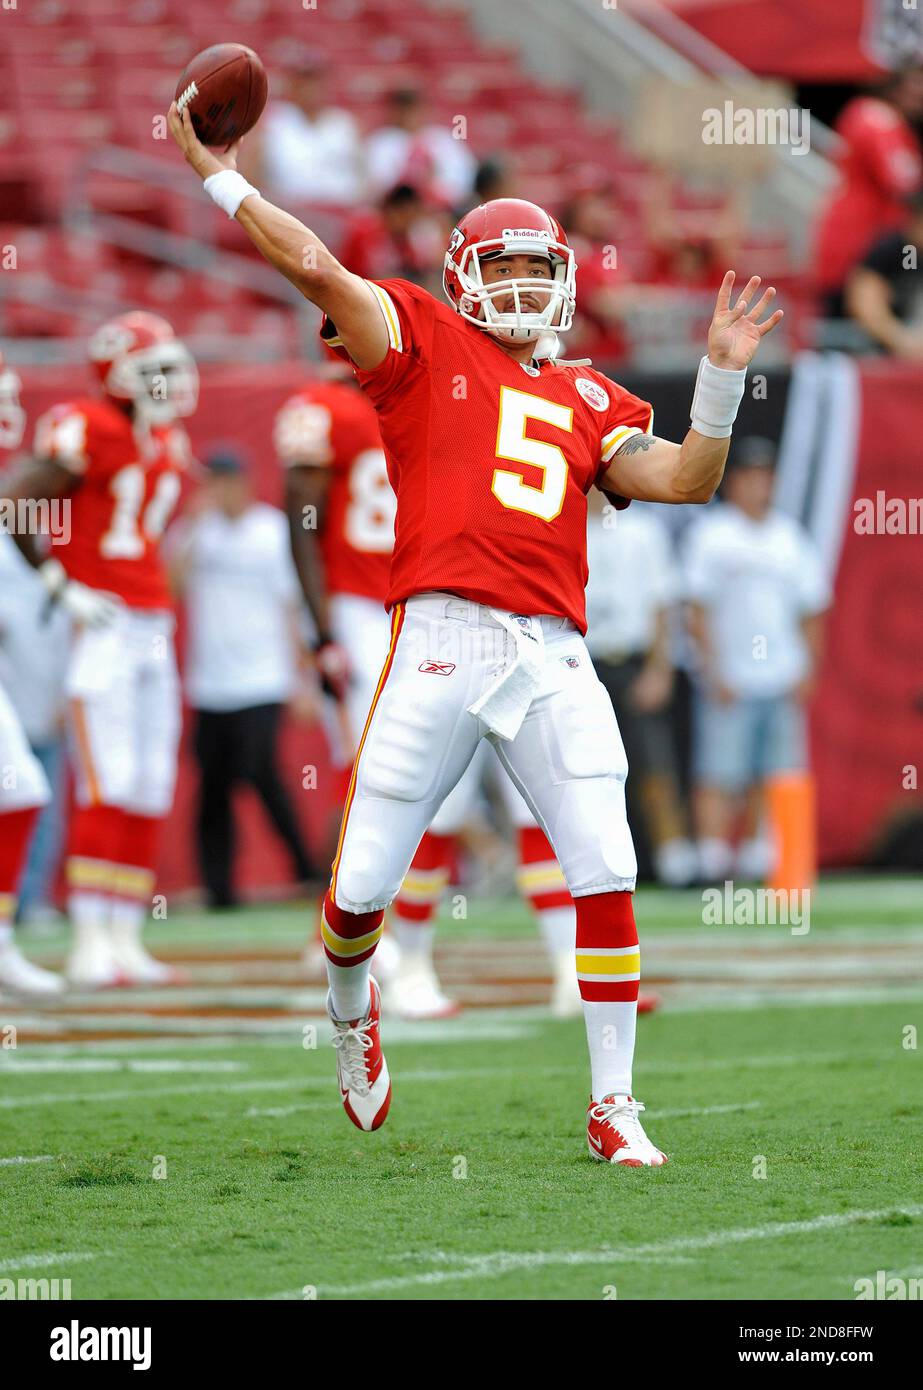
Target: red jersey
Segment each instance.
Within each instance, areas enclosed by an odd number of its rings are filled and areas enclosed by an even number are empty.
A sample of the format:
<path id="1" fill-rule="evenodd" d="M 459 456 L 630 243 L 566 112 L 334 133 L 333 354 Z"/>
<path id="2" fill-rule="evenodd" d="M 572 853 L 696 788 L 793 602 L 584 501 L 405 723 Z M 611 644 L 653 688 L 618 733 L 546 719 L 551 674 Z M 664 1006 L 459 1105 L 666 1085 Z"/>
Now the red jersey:
<path id="1" fill-rule="evenodd" d="M 892 105 L 872 97 L 856 97 L 845 106 L 834 127 L 845 143 L 839 157 L 840 181 L 820 219 L 815 254 L 816 280 L 821 291 L 834 291 L 842 285 L 849 271 L 883 233 L 902 228 L 908 218 L 905 200 L 923 184 L 923 160 L 919 141 L 910 124 Z"/>
<path id="2" fill-rule="evenodd" d="M 326 588 L 329 593 L 352 593 L 385 602 L 393 547 L 396 500 L 391 487 L 375 411 L 362 394 L 351 385 L 319 382 L 305 387 L 285 402 L 275 419 L 274 438 L 277 455 L 285 467 L 304 465 L 330 468 L 330 482 L 319 538 Z"/>
<path id="3" fill-rule="evenodd" d="M 566 615 L 585 633 L 587 492 L 602 476 L 617 449 L 632 435 L 651 430 L 653 408 L 591 368 L 561 364 L 519 365 L 491 338 L 420 287 L 396 279 L 373 285 L 390 333 L 388 354 L 375 371 L 357 371 L 358 379 L 376 407 L 391 481 L 397 495 L 396 537 L 387 606 L 427 590 L 449 591 L 476 602 L 527 615 Z M 321 327 L 328 345 L 347 356 L 330 322 Z"/>
<path id="4" fill-rule="evenodd" d="M 145 432 L 135 428 L 130 417 L 109 400 L 81 399 L 53 407 L 36 424 L 35 451 L 39 457 L 49 458 L 72 474 L 76 484 L 70 495 L 70 524 L 66 540 L 56 544 L 53 553 L 71 578 L 90 587 L 114 594 L 130 607 L 141 609 L 169 609 L 173 603 L 159 552 L 159 541 L 178 500 L 189 455 L 188 437 L 178 426 L 159 426 Z"/>

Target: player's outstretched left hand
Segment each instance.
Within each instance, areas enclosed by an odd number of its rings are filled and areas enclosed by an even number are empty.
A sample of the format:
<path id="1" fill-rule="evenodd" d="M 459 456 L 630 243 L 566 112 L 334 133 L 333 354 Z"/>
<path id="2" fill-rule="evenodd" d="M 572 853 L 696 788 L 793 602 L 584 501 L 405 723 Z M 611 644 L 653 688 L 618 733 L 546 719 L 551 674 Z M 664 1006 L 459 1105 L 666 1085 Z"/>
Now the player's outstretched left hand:
<path id="1" fill-rule="evenodd" d="M 188 163 L 203 180 L 207 177 L 224 169 L 235 169 L 241 141 L 237 141 L 224 151 L 217 152 L 202 144 L 195 132 L 188 106 L 180 113 L 175 102 L 170 107 L 167 118 L 170 131 Z"/>
<path id="2" fill-rule="evenodd" d="M 708 333 L 708 357 L 715 366 L 727 369 L 744 369 L 752 359 L 762 338 L 773 329 L 783 316 L 783 310 L 776 310 L 761 324 L 759 320 L 776 295 L 775 287 L 768 287 L 755 305 L 750 309 L 751 301 L 761 283 L 760 277 L 752 277 L 740 294 L 734 308 L 730 307 L 730 296 L 735 280 L 735 272 L 727 271 L 718 292 L 715 312 Z"/>

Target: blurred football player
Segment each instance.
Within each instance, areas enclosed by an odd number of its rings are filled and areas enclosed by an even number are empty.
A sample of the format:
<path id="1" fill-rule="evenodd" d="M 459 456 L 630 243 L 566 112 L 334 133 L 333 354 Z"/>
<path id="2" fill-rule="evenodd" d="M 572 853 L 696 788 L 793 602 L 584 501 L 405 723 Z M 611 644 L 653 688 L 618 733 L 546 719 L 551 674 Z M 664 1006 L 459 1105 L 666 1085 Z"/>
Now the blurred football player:
<path id="1" fill-rule="evenodd" d="M 693 396 L 692 425 L 681 446 L 653 436 L 651 407 L 588 366 L 558 362 L 558 335 L 572 324 L 576 266 L 562 227 L 538 206 L 511 198 L 481 205 L 464 216 L 449 239 L 443 282 L 448 305 L 406 281 L 366 281 L 347 272 L 309 229 L 265 200 L 234 170 L 235 150 L 217 156 L 196 139 L 187 107 L 181 115 L 170 111 L 171 132 L 215 202 L 236 219 L 261 252 L 326 314 L 321 334 L 350 360 L 376 409 L 398 509 L 389 594 L 393 636 L 356 759 L 323 916 L 340 1093 L 349 1118 L 363 1130 L 378 1128 L 390 1107 L 391 1084 L 380 1040 L 380 990 L 369 972 L 385 909 L 398 891 L 421 835 L 470 762 L 481 739 L 488 738 L 552 844 L 576 904 L 576 954 L 591 1062 L 587 1141 L 591 1157 L 622 1166 L 661 1166 L 666 1157 L 645 1135 L 631 1081 L 639 976 L 639 947 L 632 906 L 637 866 L 624 806 L 627 765 L 612 706 L 583 644 L 587 491 L 598 484 L 619 508 L 636 498 L 672 503 L 706 502 L 720 481 L 750 359 L 780 312 L 759 323 L 775 292 L 758 295 L 754 276 L 731 308 L 732 271 L 722 282 Z"/>
<path id="2" fill-rule="evenodd" d="M 188 438 L 177 422 L 196 408 L 199 378 L 192 358 L 165 319 L 137 310 L 106 322 L 91 339 L 89 353 L 102 393 L 95 398 L 76 398 L 52 408 L 37 422 L 33 461 L 17 485 L 20 498 L 67 498 L 70 525 L 45 559 L 26 536 L 16 536 L 21 549 L 35 563 L 52 603 L 60 604 L 73 618 L 76 632 L 67 678 L 69 724 L 76 772 L 76 808 L 71 824 L 67 863 L 69 910 L 75 935 L 67 972 L 73 984 L 95 988 L 121 983 L 168 983 L 176 974 L 144 949 L 141 932 L 153 894 L 160 828 L 172 805 L 180 728 L 180 698 L 173 643 L 174 615 L 158 543 L 179 496 L 189 453 Z"/>
<path id="3" fill-rule="evenodd" d="M 51 793 L 45 773 L 30 747 L 18 717 L 5 690 L 0 686 L 0 987 L 37 996 L 55 995 L 61 992 L 65 982 L 57 975 L 34 965 L 23 956 L 14 939 L 13 928 L 17 903 L 17 893 L 35 823 L 42 807 L 48 803 Z M 0 355 L 0 457 L 17 449 L 23 439 L 26 417 L 19 398 L 20 380 Z M 0 485 L 5 506 L 13 501 L 5 497 L 5 488 Z"/>

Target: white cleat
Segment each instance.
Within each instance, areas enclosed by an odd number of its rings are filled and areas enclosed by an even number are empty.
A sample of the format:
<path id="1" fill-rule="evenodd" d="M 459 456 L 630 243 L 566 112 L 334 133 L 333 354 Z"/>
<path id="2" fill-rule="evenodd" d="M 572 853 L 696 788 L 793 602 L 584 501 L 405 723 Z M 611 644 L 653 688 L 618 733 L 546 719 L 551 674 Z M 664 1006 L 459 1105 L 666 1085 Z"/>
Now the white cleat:
<path id="1" fill-rule="evenodd" d="M 58 974 L 40 967 L 28 961 L 14 942 L 7 942 L 0 950 L 0 987 L 15 993 L 40 998 L 50 998 L 58 996 L 66 989 L 65 980 Z"/>
<path id="2" fill-rule="evenodd" d="M 347 1114 L 355 1126 L 369 1133 L 382 1125 L 386 1117 L 391 1103 L 391 1082 L 380 1039 L 381 995 L 377 982 L 370 976 L 370 1005 L 366 1018 L 347 1021 L 339 1020 L 332 1011 L 331 998 L 328 994 L 327 1007 L 334 1029 L 333 1044 L 337 1052 L 337 1076 L 341 1099 Z"/>
<path id="3" fill-rule="evenodd" d="M 438 1020 L 452 1017 L 460 1013 L 460 1004 L 443 993 L 433 967 L 428 960 L 415 959 L 404 956 L 398 971 L 387 987 L 385 1000 L 387 1011 L 406 1021 Z"/>
<path id="4" fill-rule="evenodd" d="M 587 1113 L 587 1139 L 590 1156 L 595 1160 L 627 1167 L 662 1166 L 667 1163 L 667 1156 L 653 1145 L 646 1135 L 640 1121 L 640 1114 L 646 1107 L 631 1096 L 610 1094 L 598 1102 L 590 1101 Z"/>
<path id="5" fill-rule="evenodd" d="M 184 983 L 186 978 L 183 973 L 172 966 L 155 958 L 137 941 L 114 941 L 112 947 L 112 958 L 123 983 L 135 986 L 161 986 L 178 985 Z"/>
<path id="6" fill-rule="evenodd" d="M 126 978 L 118 966 L 111 950 L 108 945 L 101 942 L 79 946 L 72 951 L 65 968 L 65 975 L 69 984 L 76 989 L 94 990 L 116 988 L 128 983 Z"/>
<path id="7" fill-rule="evenodd" d="M 582 1013 L 582 1001 L 580 995 L 576 966 L 576 955 L 573 947 L 565 951 L 555 953 L 553 957 L 553 970 L 554 974 L 551 1001 L 551 1013 L 554 1018 L 561 1019 L 576 1017 Z"/>

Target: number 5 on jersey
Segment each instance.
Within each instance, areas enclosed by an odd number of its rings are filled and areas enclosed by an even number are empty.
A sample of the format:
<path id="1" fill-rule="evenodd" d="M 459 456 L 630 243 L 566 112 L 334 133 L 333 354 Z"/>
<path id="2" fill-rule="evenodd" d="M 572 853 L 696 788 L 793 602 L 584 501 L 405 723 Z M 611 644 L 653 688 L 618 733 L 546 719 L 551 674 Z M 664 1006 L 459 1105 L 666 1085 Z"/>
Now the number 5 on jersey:
<path id="1" fill-rule="evenodd" d="M 573 411 L 570 407 L 506 386 L 501 385 L 496 457 L 519 463 L 534 465 L 544 471 L 541 486 L 528 485 L 520 472 L 498 468 L 494 471 L 491 490 L 504 507 L 528 513 L 550 523 L 563 508 L 569 466 L 563 452 L 557 445 L 530 438 L 525 431 L 530 419 L 552 425 L 570 434 L 573 429 Z"/>

